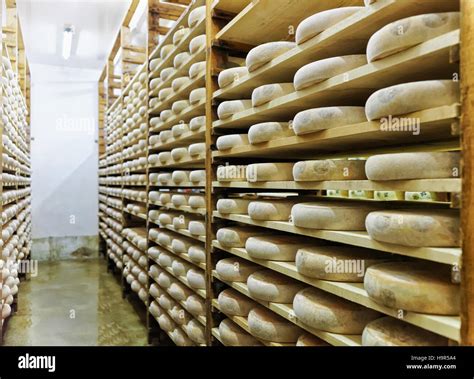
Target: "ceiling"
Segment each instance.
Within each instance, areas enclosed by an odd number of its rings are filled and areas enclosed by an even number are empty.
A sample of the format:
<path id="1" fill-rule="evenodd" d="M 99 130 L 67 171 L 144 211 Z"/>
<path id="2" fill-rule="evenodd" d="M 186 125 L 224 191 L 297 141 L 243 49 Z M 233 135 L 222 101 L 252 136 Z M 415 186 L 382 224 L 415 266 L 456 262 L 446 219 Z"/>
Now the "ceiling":
<path id="1" fill-rule="evenodd" d="M 27 55 L 30 65 L 39 64 L 59 66 L 70 68 L 77 68 L 102 70 L 124 17 L 132 0 L 17 0 L 20 20 L 22 27 Z M 74 25 L 75 31 L 72 48 L 72 53 L 70 59 L 64 61 L 62 54 L 63 28 L 68 24 Z"/>

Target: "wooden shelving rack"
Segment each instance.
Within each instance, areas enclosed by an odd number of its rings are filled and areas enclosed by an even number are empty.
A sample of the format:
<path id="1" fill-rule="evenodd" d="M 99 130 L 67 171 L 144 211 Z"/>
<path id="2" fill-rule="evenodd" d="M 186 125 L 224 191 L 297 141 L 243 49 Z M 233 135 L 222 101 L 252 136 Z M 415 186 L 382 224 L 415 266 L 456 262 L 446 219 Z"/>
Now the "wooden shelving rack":
<path id="1" fill-rule="evenodd" d="M 0 309 L 11 308 L 11 313 L 5 319 L 1 318 L 0 329 L 0 343 L 1 345 L 9 322 L 21 304 L 18 298 L 18 294 L 21 289 L 21 281 L 28 279 L 30 274 L 31 230 L 31 170 L 30 155 L 31 149 L 30 114 L 31 78 L 15 1 L 8 0 L 6 4 L 5 24 L 0 26 L 1 32 L 1 58 L 0 71 L 2 82 L 0 93 L 2 108 L 2 126 L 0 135 L 1 143 L 0 147 L 1 151 L 1 181 L 0 192 L 2 199 L 0 207 L 2 212 L 1 267 L 12 272 L 17 270 L 17 275 L 11 275 L 1 278 L 2 288 L 7 285 L 12 292 L 4 299 L 0 299 Z"/>

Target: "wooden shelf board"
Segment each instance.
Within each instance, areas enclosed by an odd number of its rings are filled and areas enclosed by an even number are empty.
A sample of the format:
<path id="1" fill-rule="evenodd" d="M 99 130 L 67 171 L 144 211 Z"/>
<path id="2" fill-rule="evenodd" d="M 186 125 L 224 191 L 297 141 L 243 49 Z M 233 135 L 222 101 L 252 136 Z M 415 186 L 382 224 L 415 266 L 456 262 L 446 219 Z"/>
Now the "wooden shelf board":
<path id="1" fill-rule="evenodd" d="M 212 5 L 213 9 L 221 11 L 228 13 L 236 14 L 242 11 L 252 0 L 217 0 Z"/>
<path id="2" fill-rule="evenodd" d="M 188 145 L 191 143 L 199 142 L 203 142 L 205 138 L 205 126 L 196 131 L 191 131 L 184 134 L 177 138 L 172 138 L 165 143 L 155 145 L 148 146 L 149 152 L 155 152 L 168 151 L 174 148 Z"/>
<path id="3" fill-rule="evenodd" d="M 155 133 L 170 129 L 174 126 L 182 122 L 188 122 L 193 118 L 199 116 L 204 116 L 205 110 L 204 108 L 206 103 L 206 99 L 202 99 L 198 104 L 192 105 L 184 110 L 178 115 L 174 116 L 165 122 L 159 125 L 154 128 L 150 127 L 149 133 Z"/>
<path id="4" fill-rule="evenodd" d="M 196 293 L 201 297 L 205 299 L 206 299 L 206 291 L 202 289 L 197 289 L 190 286 L 186 277 L 182 276 L 175 276 L 171 268 L 167 267 L 162 267 L 162 269 L 166 271 L 171 275 Z"/>
<path id="5" fill-rule="evenodd" d="M 204 263 L 197 263 L 191 260 L 188 254 L 178 254 L 173 251 L 171 246 L 164 246 L 158 243 L 156 240 L 150 239 L 153 242 L 158 246 L 155 246 L 165 250 L 166 250 L 167 253 L 170 253 L 175 256 L 187 262 L 192 264 L 194 266 L 199 268 L 203 270 L 206 270 L 206 264 Z"/>
<path id="6" fill-rule="evenodd" d="M 239 222 L 245 224 L 258 226 L 274 230 L 326 240 L 356 246 L 416 258 L 428 260 L 450 265 L 461 265 L 461 260 L 462 252 L 461 248 L 431 247 L 411 247 L 385 243 L 376 241 L 370 238 L 367 232 L 361 231 L 341 231 L 319 230 L 308 229 L 296 227 L 289 222 L 275 221 L 258 221 L 252 220 L 248 215 L 222 215 L 218 212 L 214 211 L 213 216 L 219 218 Z"/>
<path id="7" fill-rule="evenodd" d="M 149 201 L 149 205 L 150 204 L 162 207 L 163 209 L 182 212 L 204 216 L 206 213 L 206 209 L 204 208 L 200 208 L 196 209 L 189 206 L 184 206 L 176 207 L 171 204 L 166 204 L 164 205 L 157 202 Z"/>
<path id="8" fill-rule="evenodd" d="M 171 225 L 162 225 L 157 222 L 150 220 L 150 222 L 160 227 L 161 228 L 169 230 L 176 233 L 204 243 L 206 242 L 206 237 L 204 236 L 196 236 L 191 234 L 188 230 L 184 229 L 177 229 L 175 228 Z"/>
<path id="9" fill-rule="evenodd" d="M 363 283 L 353 283 L 335 282 L 310 278 L 298 273 L 296 266 L 294 262 L 283 262 L 259 260 L 251 258 L 244 248 L 226 248 L 220 245 L 217 241 L 213 241 L 212 245 L 217 248 L 260 265 L 278 272 L 282 274 L 348 300 L 396 318 L 398 317 L 398 311 L 378 304 L 371 300 L 364 288 Z M 406 312 L 403 319 L 407 322 L 456 341 L 460 340 L 460 318 L 455 316 L 443 316 Z"/>
<path id="10" fill-rule="evenodd" d="M 205 188 L 205 182 L 199 182 L 195 183 L 191 182 L 185 182 L 178 185 L 174 184 L 165 184 L 167 185 L 159 184 L 150 184 L 149 186 L 151 189 L 156 188 L 198 188 L 200 189 Z"/>
<path id="11" fill-rule="evenodd" d="M 157 169 L 172 168 L 191 168 L 193 169 L 204 168 L 205 159 L 205 155 L 201 155 L 197 158 L 193 157 L 190 157 L 193 159 L 183 159 L 182 161 L 178 162 L 174 162 L 169 164 L 163 165 L 150 165 L 149 168 Z"/>

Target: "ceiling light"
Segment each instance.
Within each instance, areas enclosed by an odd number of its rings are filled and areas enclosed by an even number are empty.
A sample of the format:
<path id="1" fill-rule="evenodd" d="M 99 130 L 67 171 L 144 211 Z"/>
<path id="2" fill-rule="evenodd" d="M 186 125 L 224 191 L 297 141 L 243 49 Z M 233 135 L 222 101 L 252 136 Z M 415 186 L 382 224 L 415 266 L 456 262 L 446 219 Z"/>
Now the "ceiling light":
<path id="1" fill-rule="evenodd" d="M 72 41 L 74 33 L 74 27 L 72 26 L 67 26 L 64 28 L 63 37 L 63 48 L 62 55 L 65 60 L 67 60 L 70 58 L 72 49 Z"/>

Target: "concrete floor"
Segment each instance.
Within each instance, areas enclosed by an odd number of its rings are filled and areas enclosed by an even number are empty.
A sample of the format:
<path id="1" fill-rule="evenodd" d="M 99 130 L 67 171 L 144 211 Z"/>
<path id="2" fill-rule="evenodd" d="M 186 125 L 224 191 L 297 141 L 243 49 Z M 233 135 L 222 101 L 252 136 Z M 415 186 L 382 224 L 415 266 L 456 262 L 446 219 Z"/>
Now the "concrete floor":
<path id="1" fill-rule="evenodd" d="M 146 328 L 131 304 L 122 298 L 119 282 L 111 273 L 107 273 L 105 260 L 101 259 L 76 260 L 75 261 L 39 262 L 37 277 L 21 283 L 19 295 L 19 310 L 10 320 L 3 345 L 10 346 L 143 346 L 147 344 Z"/>

